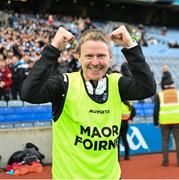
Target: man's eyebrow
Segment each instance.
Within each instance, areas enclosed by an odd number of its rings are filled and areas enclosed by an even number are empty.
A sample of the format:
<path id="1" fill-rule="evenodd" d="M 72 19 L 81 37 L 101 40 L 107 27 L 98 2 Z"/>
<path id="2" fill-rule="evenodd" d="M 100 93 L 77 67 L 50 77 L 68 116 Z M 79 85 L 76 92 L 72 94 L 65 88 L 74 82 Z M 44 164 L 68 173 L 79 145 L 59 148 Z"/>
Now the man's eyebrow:
<path id="1" fill-rule="evenodd" d="M 88 53 L 83 56 L 94 56 L 94 54 L 90 53 Z"/>
<path id="2" fill-rule="evenodd" d="M 106 55 L 106 53 L 98 53 L 97 55 L 99 56 L 104 55 Z"/>

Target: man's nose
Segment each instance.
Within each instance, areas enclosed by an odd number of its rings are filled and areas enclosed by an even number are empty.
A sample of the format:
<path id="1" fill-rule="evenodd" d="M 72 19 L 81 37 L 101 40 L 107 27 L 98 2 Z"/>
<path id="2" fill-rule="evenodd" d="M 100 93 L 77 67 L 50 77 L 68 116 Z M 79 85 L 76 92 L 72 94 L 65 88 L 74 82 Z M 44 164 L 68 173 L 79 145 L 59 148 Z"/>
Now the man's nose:
<path id="1" fill-rule="evenodd" d="M 97 56 L 94 56 L 92 60 L 92 64 L 94 65 L 98 65 L 99 64 L 99 60 Z"/>

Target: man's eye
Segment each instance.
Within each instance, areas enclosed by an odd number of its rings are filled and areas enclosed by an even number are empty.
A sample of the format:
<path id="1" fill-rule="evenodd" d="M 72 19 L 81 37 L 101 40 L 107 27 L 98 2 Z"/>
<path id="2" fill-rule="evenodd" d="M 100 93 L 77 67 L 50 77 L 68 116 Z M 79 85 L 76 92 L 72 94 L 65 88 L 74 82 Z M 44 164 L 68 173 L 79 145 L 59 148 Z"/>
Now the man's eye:
<path id="1" fill-rule="evenodd" d="M 88 59 L 90 59 L 94 56 L 90 55 L 87 55 L 86 58 Z"/>
<path id="2" fill-rule="evenodd" d="M 106 57 L 106 55 L 99 55 L 98 58 L 102 59 Z"/>

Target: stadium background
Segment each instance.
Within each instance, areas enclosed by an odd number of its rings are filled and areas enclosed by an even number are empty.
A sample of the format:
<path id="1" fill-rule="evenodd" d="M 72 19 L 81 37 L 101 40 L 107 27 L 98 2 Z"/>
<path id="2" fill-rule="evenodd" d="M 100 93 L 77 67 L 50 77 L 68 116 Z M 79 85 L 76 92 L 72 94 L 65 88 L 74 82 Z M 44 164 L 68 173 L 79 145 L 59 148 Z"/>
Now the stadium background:
<path id="1" fill-rule="evenodd" d="M 1 9 L 6 10 L 13 10 L 17 12 L 35 13 L 46 13 L 68 15 L 86 17 L 90 17 L 91 19 L 100 21 L 107 20 L 124 22 L 133 23 L 131 24 L 138 23 L 142 23 L 146 25 L 166 26 L 170 26 L 177 27 L 179 24 L 178 20 L 179 16 L 178 11 L 179 11 L 178 7 L 179 3 L 178 0 L 85 0 L 50 0 L 52 1 L 46 0 L 1 0 Z"/>
<path id="2" fill-rule="evenodd" d="M 179 25 L 179 1 L 169 0 L 97 0 L 93 1 L 83 0 L 28 0 L 1 0 L 1 5 L 0 9 L 6 12 L 12 12 L 35 15 L 38 14 L 50 14 L 64 16 L 75 16 L 84 18 L 88 17 L 95 23 L 109 32 L 116 26 L 124 23 L 131 26 L 139 27 L 141 24 L 146 31 L 146 37 L 149 39 L 154 37 L 158 44 L 150 44 L 146 47 L 142 47 L 147 61 L 150 65 L 156 79 L 158 86 L 158 90 L 160 90 L 161 70 L 163 64 L 168 64 L 177 87 L 179 87 L 179 82 L 177 81 L 179 77 L 179 48 L 169 48 L 168 43 L 175 41 L 179 44 L 179 33 L 178 29 Z M 4 167 L 10 155 L 14 152 L 23 148 L 27 142 L 34 142 L 46 156 L 45 163 L 51 163 L 51 104 L 32 105 L 19 100 L 18 101 L 7 102 L 1 101 L 0 114 L 0 154 L 2 157 L 0 166 Z M 128 136 L 131 152 L 131 154 L 145 154 L 161 152 L 161 137 L 159 128 L 154 128 L 152 119 L 153 107 L 153 103 L 151 97 L 141 102 L 137 101 L 133 103 L 137 111 L 137 115 L 130 126 Z M 120 51 L 120 47 L 113 46 L 113 51 L 114 55 L 113 64 L 121 64 L 124 60 L 124 58 Z M 175 150 L 175 145 L 171 136 L 170 147 L 171 151 Z M 161 32 L 163 27 L 167 28 L 167 35 L 162 35 Z M 122 143 L 121 145 L 121 152 L 124 151 Z M 57 19 L 56 25 L 61 24 Z M 154 138 L 150 135 L 155 135 L 155 138 Z"/>

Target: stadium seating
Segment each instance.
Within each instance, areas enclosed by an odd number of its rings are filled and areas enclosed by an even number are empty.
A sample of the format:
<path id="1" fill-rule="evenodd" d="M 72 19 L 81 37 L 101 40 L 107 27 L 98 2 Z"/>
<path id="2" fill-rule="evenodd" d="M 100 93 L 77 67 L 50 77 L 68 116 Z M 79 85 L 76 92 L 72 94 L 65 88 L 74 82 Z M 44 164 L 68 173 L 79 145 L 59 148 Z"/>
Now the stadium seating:
<path id="1" fill-rule="evenodd" d="M 23 101 L 19 100 L 9 100 L 8 103 L 8 107 L 22 107 L 23 105 Z"/>
<path id="2" fill-rule="evenodd" d="M 24 106 L 39 106 L 39 104 L 34 104 L 24 101 Z"/>
<path id="3" fill-rule="evenodd" d="M 148 102 L 143 101 L 145 102 L 144 103 L 136 102 L 133 103 L 134 108 L 136 109 L 136 115 L 135 119 L 141 119 L 137 117 L 143 117 L 147 120 L 150 120 L 148 119 L 152 120 L 153 113 L 154 107 L 154 105 L 151 101 L 150 103 L 147 99 Z"/>
<path id="4" fill-rule="evenodd" d="M 37 104 L 33 105 L 29 103 L 20 101 L 9 101 L 8 106 L 7 103 L 2 102 L 0 108 L 0 128 L 5 128 L 10 127 L 6 125 L 9 124 L 14 124 L 13 128 L 14 127 L 24 127 L 28 127 L 33 124 L 33 126 L 51 125 L 52 115 L 52 108 L 51 103 Z M 154 104 L 147 99 L 143 102 L 136 102 L 138 101 L 133 102 L 133 106 L 135 107 L 136 111 L 136 117 L 133 119 L 139 122 L 145 120 L 151 120 L 153 114 Z M 17 125 L 15 124 L 20 124 L 18 123 L 25 123 L 25 125 Z"/>
<path id="5" fill-rule="evenodd" d="M 38 105 L 40 106 L 51 106 L 53 104 L 49 102 L 47 103 L 42 103 Z"/>
<path id="6" fill-rule="evenodd" d="M 0 128 L 5 127 L 6 127 L 6 124 L 10 123 L 14 123 L 14 126 L 22 127 L 21 125 L 17 125 L 15 124 L 21 123 L 25 123 L 24 127 L 27 127 L 28 123 L 32 124 L 32 123 L 39 122 L 50 122 L 52 118 L 52 110 L 51 103 L 46 103 L 42 105 L 34 104 L 32 104 L 18 100 L 12 100 L 7 103 L 3 101 L 1 102 L 0 111 L 0 124 L 1 124 Z M 40 124 L 43 125 L 41 124 L 45 125 L 45 123 Z M 36 127 L 37 125 L 37 123 L 36 123 Z"/>
<path id="7" fill-rule="evenodd" d="M 7 106 L 7 102 L 3 100 L 0 100 L 0 107 L 6 107 Z"/>

